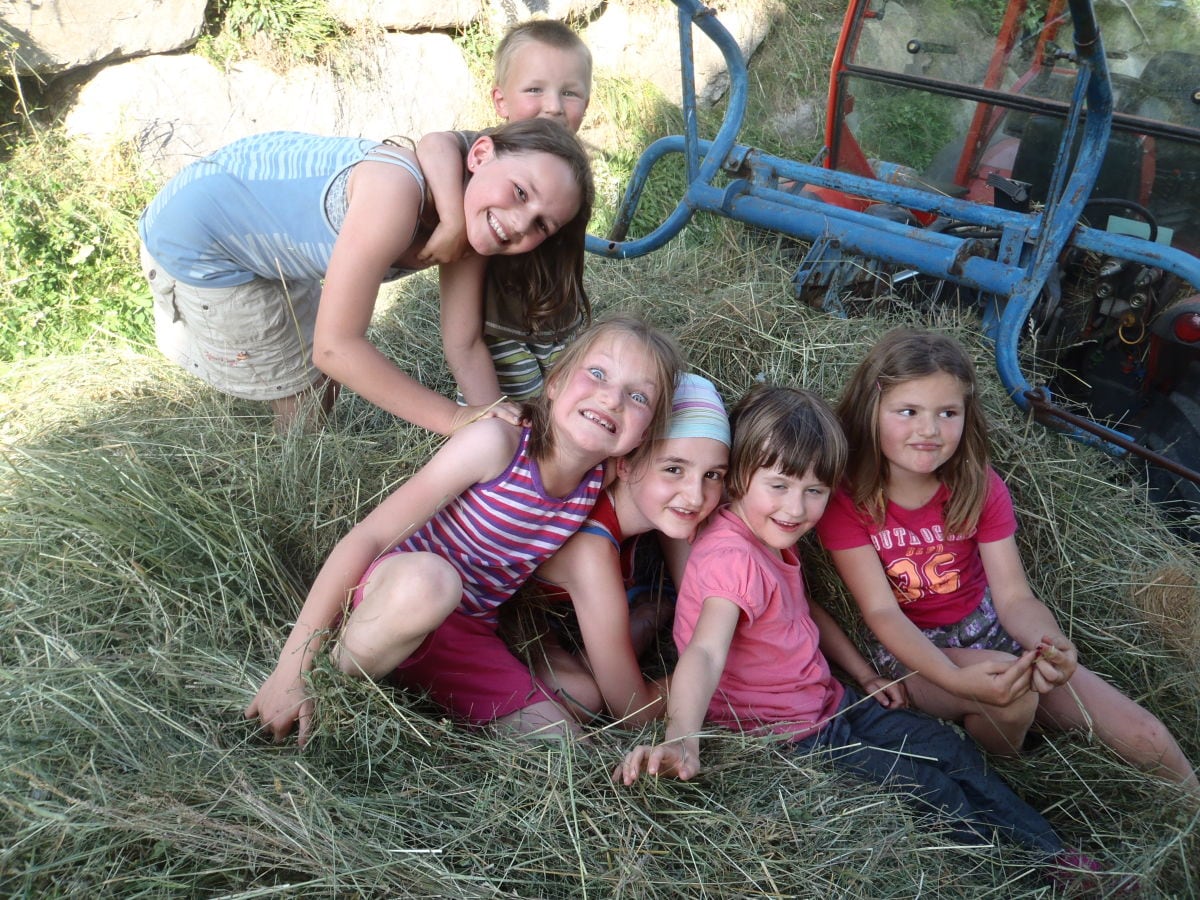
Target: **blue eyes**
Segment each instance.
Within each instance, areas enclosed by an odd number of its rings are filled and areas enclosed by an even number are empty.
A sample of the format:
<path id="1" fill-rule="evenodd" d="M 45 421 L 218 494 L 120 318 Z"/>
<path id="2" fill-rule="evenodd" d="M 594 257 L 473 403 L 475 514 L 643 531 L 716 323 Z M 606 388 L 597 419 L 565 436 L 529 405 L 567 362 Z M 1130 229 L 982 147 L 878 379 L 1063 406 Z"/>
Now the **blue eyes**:
<path id="1" fill-rule="evenodd" d="M 651 404 L 651 399 L 649 395 L 641 391 L 632 391 L 629 395 L 634 402 L 640 405 L 647 406 Z M 601 367 L 591 366 L 586 368 L 586 370 L 590 376 L 599 381 L 606 381 L 606 373 Z"/>

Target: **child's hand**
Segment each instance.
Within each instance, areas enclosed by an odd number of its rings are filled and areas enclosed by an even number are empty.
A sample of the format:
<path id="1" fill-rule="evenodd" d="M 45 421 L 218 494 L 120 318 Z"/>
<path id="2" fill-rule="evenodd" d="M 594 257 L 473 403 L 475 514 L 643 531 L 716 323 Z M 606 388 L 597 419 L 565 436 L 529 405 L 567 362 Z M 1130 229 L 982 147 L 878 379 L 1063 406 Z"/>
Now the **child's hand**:
<path id="1" fill-rule="evenodd" d="M 1014 661 L 999 661 L 989 660 L 960 668 L 958 674 L 958 688 L 955 693 L 990 705 L 1007 706 L 1032 689 L 1032 675 L 1036 654 L 1031 649 Z"/>
<path id="2" fill-rule="evenodd" d="M 465 225 L 462 221 L 452 222 L 443 218 L 434 229 L 418 254 L 418 259 L 425 264 L 447 264 L 455 262 L 465 257 L 470 249 L 466 236 Z"/>
<path id="3" fill-rule="evenodd" d="M 454 433 L 463 427 L 477 420 L 492 417 L 501 419 L 509 424 L 520 426 L 524 424 L 520 408 L 515 404 L 506 400 L 501 400 L 496 403 L 484 406 L 469 406 L 461 407 L 455 416 L 451 425 L 450 434 Z"/>
<path id="4" fill-rule="evenodd" d="M 1070 641 L 1060 635 L 1057 639 L 1049 635 L 1044 635 L 1034 650 L 1035 656 L 1035 663 L 1032 676 L 1032 689 L 1038 693 L 1045 693 L 1068 682 L 1073 675 L 1078 665 L 1076 648 Z"/>
<path id="5" fill-rule="evenodd" d="M 261 729 L 271 734 L 276 743 L 281 742 L 298 722 L 298 743 L 302 748 L 306 742 L 314 706 L 302 677 L 295 677 L 291 672 L 281 672 L 278 667 L 266 681 L 243 712 L 246 719 L 259 719 Z"/>
<path id="6" fill-rule="evenodd" d="M 623 762 L 614 770 L 613 779 L 627 786 L 635 782 L 643 770 L 649 775 L 675 777 L 685 781 L 695 776 L 700 770 L 698 753 L 680 741 L 672 741 L 652 747 L 640 744 L 627 754 Z"/>
<path id="7" fill-rule="evenodd" d="M 902 682 L 893 680 L 884 676 L 877 675 L 860 683 L 860 686 L 867 695 L 874 695 L 876 701 L 886 708 L 891 709 L 901 709 L 907 707 L 908 703 L 907 691 Z"/>

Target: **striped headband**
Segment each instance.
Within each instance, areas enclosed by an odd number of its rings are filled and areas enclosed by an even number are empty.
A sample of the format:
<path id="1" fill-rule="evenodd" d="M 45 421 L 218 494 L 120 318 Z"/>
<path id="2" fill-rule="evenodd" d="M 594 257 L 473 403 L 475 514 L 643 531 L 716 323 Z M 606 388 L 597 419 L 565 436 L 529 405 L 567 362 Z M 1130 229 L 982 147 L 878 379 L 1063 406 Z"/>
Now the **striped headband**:
<path id="1" fill-rule="evenodd" d="M 731 446 L 731 438 L 729 421 L 719 393 L 710 381 L 696 374 L 686 373 L 681 376 L 673 396 L 672 410 L 665 439 L 688 438 L 710 438 Z"/>

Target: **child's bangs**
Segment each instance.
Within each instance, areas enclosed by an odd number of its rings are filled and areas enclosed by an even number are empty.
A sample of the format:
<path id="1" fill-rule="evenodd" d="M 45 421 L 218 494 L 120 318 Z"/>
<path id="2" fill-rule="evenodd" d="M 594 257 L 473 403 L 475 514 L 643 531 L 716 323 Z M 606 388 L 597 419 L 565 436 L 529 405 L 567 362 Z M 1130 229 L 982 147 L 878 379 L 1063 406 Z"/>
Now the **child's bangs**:
<path id="1" fill-rule="evenodd" d="M 789 477 L 803 479 L 810 471 L 823 484 L 834 486 L 840 481 L 846 460 L 843 445 L 824 429 L 791 427 L 768 438 L 762 446 L 761 457 L 755 468 L 774 469 Z"/>

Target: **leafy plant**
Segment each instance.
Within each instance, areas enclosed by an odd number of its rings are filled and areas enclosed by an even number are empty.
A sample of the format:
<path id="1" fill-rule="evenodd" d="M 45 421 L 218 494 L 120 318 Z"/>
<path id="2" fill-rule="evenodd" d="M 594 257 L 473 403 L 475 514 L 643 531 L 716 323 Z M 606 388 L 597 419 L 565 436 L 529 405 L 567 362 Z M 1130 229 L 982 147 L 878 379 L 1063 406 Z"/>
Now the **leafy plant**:
<path id="1" fill-rule="evenodd" d="M 346 30 L 331 14 L 325 0 L 213 0 L 206 16 L 211 32 L 204 45 L 210 54 L 222 59 L 237 59 L 261 50 L 263 55 L 273 58 L 284 68 L 298 62 L 326 59 Z"/>
<path id="2" fill-rule="evenodd" d="M 113 160 L 103 165 L 56 137 L 42 134 L 35 139 L 27 137 L 7 149 L 6 175 L 0 185 L 0 301 L 6 312 L 0 319 L 0 360 L 77 351 L 99 335 L 147 341 L 151 331 L 148 294 L 139 272 L 136 217 L 152 195 L 153 187 L 136 173 L 130 160 Z"/>

